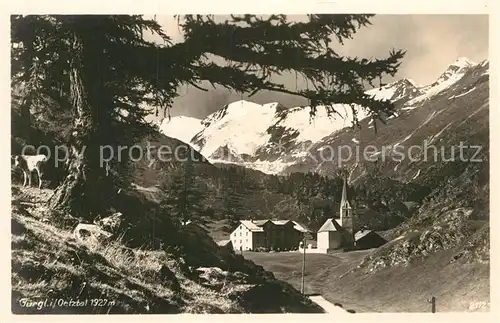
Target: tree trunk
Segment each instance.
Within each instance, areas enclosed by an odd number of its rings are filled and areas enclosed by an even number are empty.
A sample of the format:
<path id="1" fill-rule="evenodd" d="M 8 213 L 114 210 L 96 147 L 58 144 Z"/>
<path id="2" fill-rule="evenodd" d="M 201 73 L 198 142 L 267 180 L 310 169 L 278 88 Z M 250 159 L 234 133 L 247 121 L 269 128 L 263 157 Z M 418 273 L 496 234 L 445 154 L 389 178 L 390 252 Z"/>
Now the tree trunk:
<path id="1" fill-rule="evenodd" d="M 99 215 L 101 215 L 109 208 L 112 197 L 112 190 L 111 181 L 106 178 L 104 171 L 99 165 L 92 151 L 94 147 L 90 147 L 80 150 L 74 145 L 68 161 L 68 175 L 56 189 L 49 202 L 51 209 L 65 212 L 76 217 L 92 220 Z"/>
<path id="2" fill-rule="evenodd" d="M 33 144 L 32 138 L 31 119 L 31 111 L 30 113 L 31 100 L 29 99 L 25 99 L 21 101 L 20 112 L 20 117 L 22 122 L 22 126 L 21 133 L 27 134 L 26 135 L 26 142 L 29 144 Z"/>
<path id="3" fill-rule="evenodd" d="M 89 54 L 89 50 L 84 48 L 82 40 L 75 36 L 73 44 L 73 51 L 70 74 L 70 97 L 72 101 L 74 118 L 67 161 L 68 175 L 56 189 L 49 202 L 49 206 L 54 210 L 59 210 L 74 216 L 90 220 L 107 209 L 109 204 L 112 185 L 100 164 L 100 148 L 102 131 L 98 131 L 101 126 L 98 120 L 98 106 L 99 94 L 101 89 L 90 64 L 95 63 Z M 88 63 L 86 67 L 84 62 Z"/>

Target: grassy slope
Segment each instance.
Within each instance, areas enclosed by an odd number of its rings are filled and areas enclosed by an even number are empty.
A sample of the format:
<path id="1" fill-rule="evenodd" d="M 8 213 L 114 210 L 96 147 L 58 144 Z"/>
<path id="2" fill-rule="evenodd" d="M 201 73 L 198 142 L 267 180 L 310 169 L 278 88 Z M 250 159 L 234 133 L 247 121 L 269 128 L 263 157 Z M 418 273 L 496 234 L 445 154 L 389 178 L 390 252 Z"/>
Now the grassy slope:
<path id="1" fill-rule="evenodd" d="M 320 293 L 331 302 L 340 303 L 347 309 L 352 309 L 358 312 L 430 312 L 430 305 L 426 300 L 434 295 L 437 299 L 437 311 L 467 311 L 473 302 L 489 302 L 489 264 L 474 263 L 470 264 L 449 263 L 452 253 L 438 253 L 423 261 L 404 267 L 403 266 L 387 268 L 370 275 L 358 271 L 344 276 L 350 269 L 355 268 L 371 250 L 330 255 L 316 254 L 306 254 L 306 274 L 305 279 L 306 293 Z M 298 253 L 262 253 L 246 252 L 244 256 L 262 266 L 267 270 L 274 272 L 275 276 L 290 283 L 296 288 L 300 288 L 301 278 L 302 255 Z"/>
<path id="2" fill-rule="evenodd" d="M 163 250 L 148 250 L 140 248 L 126 248 L 119 240 L 103 243 L 76 240 L 69 230 L 56 227 L 48 216 L 49 212 L 42 203 L 51 194 L 51 190 L 23 189 L 13 186 L 12 229 L 12 309 L 14 313 L 50 313 L 54 314 L 84 313 L 91 314 L 114 313 L 229 313 L 252 312 L 256 313 L 277 312 L 321 312 L 320 308 L 303 298 L 290 285 L 277 281 L 254 265 L 219 249 L 209 237 L 201 237 L 196 242 L 199 248 L 217 259 L 225 259 L 235 269 L 229 273 L 213 267 L 203 274 L 196 270 L 213 264 L 189 266 L 190 261 Z M 79 300 L 102 298 L 114 303 L 101 306 L 31 309 L 19 307 L 20 298 L 39 300 L 49 297 Z M 236 272 L 238 265 L 242 271 Z M 185 239 L 194 239 L 186 235 Z"/>

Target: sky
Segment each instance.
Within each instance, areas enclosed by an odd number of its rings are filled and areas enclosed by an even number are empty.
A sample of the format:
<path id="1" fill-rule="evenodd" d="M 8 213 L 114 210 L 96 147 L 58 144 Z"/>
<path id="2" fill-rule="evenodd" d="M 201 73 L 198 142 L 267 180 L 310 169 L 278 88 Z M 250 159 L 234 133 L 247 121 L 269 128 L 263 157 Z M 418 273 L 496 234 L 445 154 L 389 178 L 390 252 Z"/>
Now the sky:
<path id="1" fill-rule="evenodd" d="M 383 80 L 388 82 L 404 78 L 409 78 L 421 85 L 432 83 L 454 61 L 460 57 L 466 57 L 473 61 L 478 62 L 488 58 L 488 15 L 377 15 L 371 19 L 372 25 L 362 28 L 354 35 L 353 39 L 345 41 L 343 46 L 336 44 L 334 48 L 343 55 L 371 58 L 380 58 L 387 57 L 391 48 L 407 50 L 398 73 L 394 78 Z M 202 118 L 220 109 L 226 104 L 237 100 L 244 99 L 259 103 L 278 102 L 290 107 L 306 104 L 304 99 L 286 94 L 271 92 L 260 92 L 250 98 L 222 89 L 209 87 L 209 92 L 204 92 L 190 86 L 185 86 L 179 89 L 180 97 L 176 98 L 171 110 L 171 116 L 183 115 Z M 183 37 L 174 17 L 157 15 L 156 20 L 161 24 L 165 31 L 175 42 L 182 41 Z M 301 87 L 302 83 L 300 79 L 297 86 L 295 75 L 280 76 L 279 81 L 292 88 Z M 305 16 L 289 16 L 291 20 L 304 20 Z"/>

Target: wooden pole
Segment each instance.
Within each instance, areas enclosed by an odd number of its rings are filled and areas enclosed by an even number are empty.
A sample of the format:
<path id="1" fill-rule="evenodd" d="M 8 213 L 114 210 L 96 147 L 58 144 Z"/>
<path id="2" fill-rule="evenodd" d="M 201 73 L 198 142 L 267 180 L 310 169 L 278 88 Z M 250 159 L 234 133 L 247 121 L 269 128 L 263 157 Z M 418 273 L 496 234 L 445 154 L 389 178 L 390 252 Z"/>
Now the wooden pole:
<path id="1" fill-rule="evenodd" d="M 304 234 L 302 246 L 303 248 L 303 253 L 302 268 L 301 287 L 301 294 L 304 295 L 305 289 L 305 285 L 304 287 L 305 281 L 305 270 L 306 252 L 306 235 Z"/>
<path id="2" fill-rule="evenodd" d="M 432 313 L 436 313 L 436 299 L 433 295 L 429 300 L 428 298 L 428 302 L 431 303 L 431 311 Z"/>

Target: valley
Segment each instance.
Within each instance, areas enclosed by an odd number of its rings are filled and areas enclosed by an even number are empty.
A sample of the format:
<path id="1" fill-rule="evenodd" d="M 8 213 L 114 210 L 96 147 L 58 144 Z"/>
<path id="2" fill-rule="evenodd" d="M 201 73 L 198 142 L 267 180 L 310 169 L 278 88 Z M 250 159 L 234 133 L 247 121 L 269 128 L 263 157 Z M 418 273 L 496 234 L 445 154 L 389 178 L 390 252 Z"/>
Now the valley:
<path id="1" fill-rule="evenodd" d="M 328 301 L 342 303 L 358 312 L 428 312 L 430 307 L 428 297 L 437 297 L 437 311 L 466 311 L 487 310 L 489 301 L 489 102 L 488 61 L 477 63 L 460 57 L 432 84 L 421 86 L 406 78 L 366 92 L 393 101 L 396 107 L 395 113 L 378 120 L 359 113 L 360 127 L 351 127 L 352 115 L 340 105 L 341 116 L 330 120 L 321 106 L 316 117 L 307 122 L 308 109 L 286 108 L 275 104 L 259 105 L 244 101 L 230 103 L 204 120 L 191 119 L 193 133 L 190 140 L 183 134 L 184 141 L 206 156 L 208 161 L 222 171 L 243 172 L 237 178 L 251 177 L 256 185 L 253 193 L 243 192 L 240 200 L 249 202 L 240 219 L 289 219 L 299 221 L 315 232 L 327 218 L 336 217 L 342 179 L 340 171 L 350 169 L 349 180 L 357 205 L 373 211 L 358 219 L 363 226 L 375 230 L 390 242 L 375 250 L 350 252 L 331 255 L 308 254 L 306 264 L 306 292 L 322 294 Z M 266 253 L 244 252 L 244 256 L 274 273 L 276 277 L 300 288 L 301 253 Z M 216 241 L 227 239 L 233 227 L 230 220 L 207 221 L 205 227 Z M 325 159 L 325 148 L 338 152 L 339 147 L 352 152 L 371 149 L 370 158 Z M 160 130 L 175 138 L 176 117 L 160 125 Z M 260 126 L 245 128 L 244 120 L 252 120 Z M 460 145 L 479 149 L 457 150 Z M 255 193 L 256 199 L 248 197 Z"/>
<path id="2" fill-rule="evenodd" d="M 121 14 L 48 14 L 10 15 L 10 180 L 10 248 L 10 315 L 202 314 L 305 314 L 490 312 L 490 286 L 490 212 L 490 99 L 489 26 L 488 15 L 463 15 L 309 14 L 305 15 Z"/>

